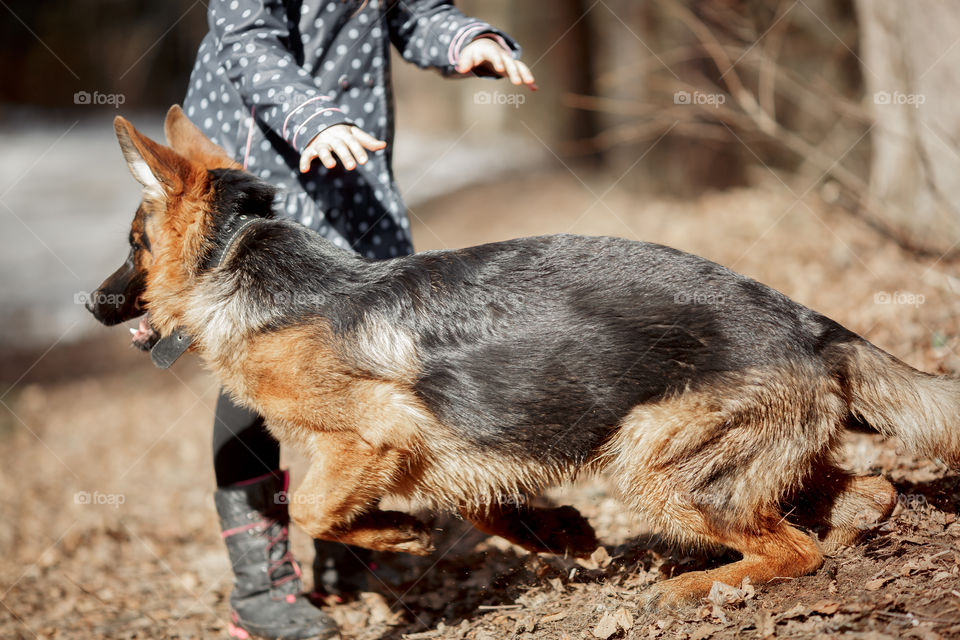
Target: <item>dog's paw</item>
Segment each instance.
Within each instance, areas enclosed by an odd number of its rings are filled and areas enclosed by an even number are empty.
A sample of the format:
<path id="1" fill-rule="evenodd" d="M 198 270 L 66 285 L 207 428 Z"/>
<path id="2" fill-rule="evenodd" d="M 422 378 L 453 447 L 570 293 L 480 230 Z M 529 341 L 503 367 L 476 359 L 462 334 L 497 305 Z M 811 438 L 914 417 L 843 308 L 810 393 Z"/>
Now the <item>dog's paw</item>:
<path id="1" fill-rule="evenodd" d="M 666 607 L 662 607 L 661 600 L 664 594 L 663 590 L 659 589 L 657 584 L 653 584 L 648 586 L 645 590 L 641 592 L 638 603 L 638 607 L 641 611 L 652 614 L 661 612 Z"/>
<path id="2" fill-rule="evenodd" d="M 662 613 L 666 611 L 675 610 L 693 601 L 676 593 L 671 588 L 660 586 L 664 583 L 657 583 L 649 586 L 640 596 L 640 609 L 648 613 Z"/>
<path id="3" fill-rule="evenodd" d="M 553 553 L 568 553 L 575 557 L 589 557 L 600 545 L 592 525 L 572 506 L 562 506 L 551 510 L 555 528 L 551 529 L 547 534 L 546 541 Z"/>
<path id="4" fill-rule="evenodd" d="M 426 556 L 432 554 L 435 550 L 432 540 L 431 532 L 417 520 L 416 525 L 404 525 L 395 530 L 396 538 L 388 545 L 381 550 L 388 551 L 398 551 L 420 556 Z"/>
<path id="5" fill-rule="evenodd" d="M 598 548 L 599 543 L 592 526 L 573 506 L 562 506 L 553 508 L 533 508 L 523 513 L 520 519 L 521 527 L 514 527 L 517 533 L 517 543 L 530 551 L 540 553 L 569 554 L 575 557 L 587 557 Z"/>
<path id="6" fill-rule="evenodd" d="M 705 587 L 707 580 L 704 572 L 695 571 L 650 585 L 642 592 L 640 600 L 640 608 L 649 613 L 654 613 L 667 610 L 674 610 L 695 604 L 709 592 L 709 585 Z"/>
<path id="7" fill-rule="evenodd" d="M 348 533 L 343 534 L 344 541 L 378 551 L 399 552 L 422 556 L 430 555 L 435 549 L 430 529 L 427 525 L 415 517 L 405 513 L 388 511 L 375 511 L 363 515 L 354 520 Z"/>

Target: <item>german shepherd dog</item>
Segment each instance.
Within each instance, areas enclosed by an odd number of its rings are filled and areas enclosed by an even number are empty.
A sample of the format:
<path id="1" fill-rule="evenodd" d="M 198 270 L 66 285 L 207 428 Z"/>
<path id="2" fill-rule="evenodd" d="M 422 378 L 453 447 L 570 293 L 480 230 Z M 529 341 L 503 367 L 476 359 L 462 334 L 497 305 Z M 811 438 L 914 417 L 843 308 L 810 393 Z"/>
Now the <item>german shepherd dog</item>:
<path id="1" fill-rule="evenodd" d="M 301 225 L 273 217 L 274 188 L 245 172 L 173 107 L 166 118 L 167 147 L 146 138 L 120 116 L 114 125 L 129 168 L 144 190 L 130 233 L 130 257 L 99 291 L 126 295 L 125 304 L 92 306 L 96 318 L 110 325 L 147 313 L 133 341 L 147 349 L 160 337 L 187 336 L 191 347 L 240 403 L 263 414 L 272 434 L 311 456 L 309 473 L 290 502 L 291 519 L 310 535 L 380 550 L 427 554 L 432 549 L 428 527 L 409 514 L 379 510 L 380 498 L 394 495 L 441 509 L 455 509 L 482 531 L 506 538 L 533 551 L 589 553 L 596 543 L 592 529 L 573 508 L 535 509 L 523 501 L 546 487 L 588 473 L 606 473 L 625 503 L 676 543 L 734 549 L 743 559 L 710 570 L 689 572 L 649 587 L 647 606 L 674 606 L 705 596 L 715 580 L 732 585 L 808 574 L 822 565 L 822 544 L 848 544 L 891 512 L 896 492 L 884 478 L 855 476 L 837 466 L 834 456 L 846 428 L 865 423 L 927 455 L 955 463 L 960 459 L 960 382 L 919 372 L 826 317 L 751 279 L 702 258 L 663 246 L 608 237 L 543 236 L 373 262 L 342 250 Z"/>

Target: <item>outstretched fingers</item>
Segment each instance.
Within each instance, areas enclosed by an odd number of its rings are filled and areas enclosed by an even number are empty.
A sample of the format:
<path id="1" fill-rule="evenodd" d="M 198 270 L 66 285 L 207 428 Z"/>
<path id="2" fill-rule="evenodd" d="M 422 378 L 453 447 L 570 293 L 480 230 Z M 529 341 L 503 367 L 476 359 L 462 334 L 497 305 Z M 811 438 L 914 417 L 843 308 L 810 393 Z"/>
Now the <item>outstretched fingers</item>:
<path id="1" fill-rule="evenodd" d="M 352 170 L 370 160 L 367 150 L 374 151 L 383 150 L 386 146 L 386 142 L 378 139 L 366 132 L 352 125 L 341 124 L 327 128 L 315 137 L 308 145 L 301 155 L 300 162 L 300 171 L 304 173 L 308 172 L 314 160 L 319 159 L 327 169 L 334 169 L 339 161 L 346 170 Z"/>

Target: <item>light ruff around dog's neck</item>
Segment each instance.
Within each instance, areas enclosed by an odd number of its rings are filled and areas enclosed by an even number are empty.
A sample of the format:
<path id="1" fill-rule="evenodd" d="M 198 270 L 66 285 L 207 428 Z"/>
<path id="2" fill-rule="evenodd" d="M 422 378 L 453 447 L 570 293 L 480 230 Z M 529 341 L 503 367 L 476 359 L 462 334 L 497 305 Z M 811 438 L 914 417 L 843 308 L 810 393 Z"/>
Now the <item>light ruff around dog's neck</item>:
<path id="1" fill-rule="evenodd" d="M 169 336 L 160 339 L 151 350 L 151 359 L 155 366 L 162 369 L 167 369 L 187 351 L 193 342 L 193 338 L 182 329 L 177 326 Z M 268 220 L 268 218 L 246 215 L 241 215 L 229 222 L 226 227 L 227 237 L 211 254 L 203 264 L 202 271 L 207 271 L 219 268 L 235 243 L 244 231 L 256 223 Z M 230 229 L 236 222 L 240 223 L 236 228 Z"/>

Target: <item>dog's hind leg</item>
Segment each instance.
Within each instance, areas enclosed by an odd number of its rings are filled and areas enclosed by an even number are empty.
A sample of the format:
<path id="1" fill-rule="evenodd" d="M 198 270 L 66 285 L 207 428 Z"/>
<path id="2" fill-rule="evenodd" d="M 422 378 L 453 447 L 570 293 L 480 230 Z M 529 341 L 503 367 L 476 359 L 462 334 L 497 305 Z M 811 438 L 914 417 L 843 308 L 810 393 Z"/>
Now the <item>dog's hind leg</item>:
<path id="1" fill-rule="evenodd" d="M 500 536 L 534 553 L 568 554 L 578 557 L 586 557 L 597 548 L 598 542 L 593 529 L 587 520 L 573 507 L 567 506 L 546 508 L 523 505 L 502 504 L 492 506 L 481 511 L 461 510 L 462 516 L 484 533 Z"/>
<path id="2" fill-rule="evenodd" d="M 893 486 L 881 476 L 851 476 L 845 489 L 837 496 L 825 521 L 828 526 L 821 539 L 828 545 L 849 545 L 854 543 L 862 536 L 864 532 L 888 517 L 896 504 L 896 491 Z"/>
<path id="3" fill-rule="evenodd" d="M 429 529 L 424 523 L 409 514 L 380 510 L 376 507 L 380 499 L 396 481 L 405 464 L 403 454 L 395 449 L 376 449 L 354 435 L 347 433 L 325 433 L 314 436 L 317 453 L 302 484 L 290 498 L 289 510 L 292 520 L 313 538 L 336 541 L 375 550 L 427 555 L 433 551 Z"/>
<path id="4" fill-rule="evenodd" d="M 846 408 L 837 383 L 815 366 L 797 365 L 744 373 L 707 388 L 635 407 L 597 461 L 613 475 L 625 500 L 671 539 L 682 544 L 704 547 L 724 546 L 741 553 L 744 559 L 712 570 L 691 572 L 651 586 L 646 595 L 648 606 L 677 605 L 707 596 L 715 580 L 736 587 L 747 577 L 758 584 L 781 578 L 794 578 L 816 570 L 824 559 L 815 539 L 791 525 L 779 507 L 786 496 L 803 485 L 819 461 L 827 459 L 842 433 Z"/>
<path id="5" fill-rule="evenodd" d="M 796 510 L 790 518 L 819 531 L 819 537 L 826 551 L 834 551 L 836 547 L 854 544 L 864 532 L 887 518 L 896 504 L 896 489 L 881 476 L 855 476 L 828 463 L 819 467 L 798 493 L 787 503 Z"/>
<path id="6" fill-rule="evenodd" d="M 788 524 L 778 514 L 772 513 L 763 518 L 764 522 L 754 529 L 738 531 L 733 530 L 723 531 L 714 530 L 706 520 L 701 520 L 700 524 L 703 528 L 696 532 L 701 540 L 733 549 L 744 555 L 742 560 L 705 571 L 693 571 L 652 585 L 644 594 L 646 607 L 652 609 L 662 606 L 670 607 L 692 602 L 709 594 L 714 581 L 739 587 L 745 577 L 755 584 L 767 583 L 778 578 L 789 579 L 808 574 L 820 567 L 823 557 L 816 543 L 811 537 Z M 687 521 L 686 526 L 694 525 L 692 521 Z M 691 527 L 692 532 L 698 527 Z"/>

